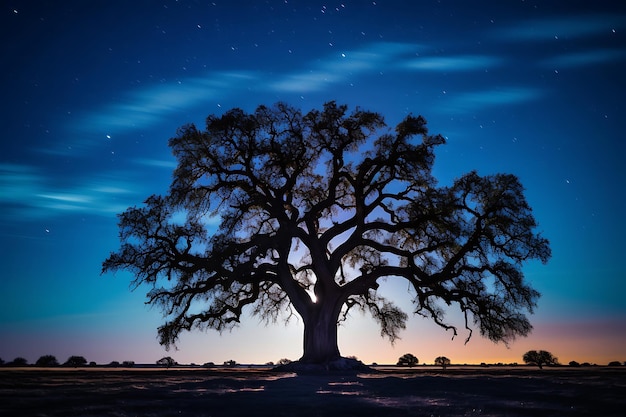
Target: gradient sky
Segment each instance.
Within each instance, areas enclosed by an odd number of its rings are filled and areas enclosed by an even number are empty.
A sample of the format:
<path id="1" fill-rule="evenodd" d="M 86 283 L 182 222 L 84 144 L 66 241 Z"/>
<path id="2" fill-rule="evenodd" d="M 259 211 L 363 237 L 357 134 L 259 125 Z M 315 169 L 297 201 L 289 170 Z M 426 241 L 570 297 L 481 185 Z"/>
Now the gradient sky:
<path id="1" fill-rule="evenodd" d="M 613 1 L 303 1 L 287 0 L 247 1 L 6 1 L 0 9 L 1 68 L 0 229 L 0 357 L 7 362 L 20 355 L 33 362 L 43 354 L 53 354 L 61 361 L 74 354 L 99 363 L 128 360 L 149 364 L 168 354 L 181 363 L 234 360 L 243 364 L 300 358 L 303 326 L 300 321 L 266 327 L 253 317 L 232 333 L 185 333 L 176 351 L 167 352 L 157 343 L 156 330 L 162 314 L 143 305 L 148 287 L 129 292 L 130 275 L 123 273 L 100 275 L 101 262 L 119 246 L 116 213 L 168 188 L 175 162 L 166 143 L 180 125 L 193 122 L 202 127 L 205 117 L 237 106 L 247 111 L 281 100 L 307 111 L 332 100 L 381 113 L 392 127 L 409 113 L 424 115 L 432 133 L 442 133 L 449 143 L 438 148 L 435 175 L 443 185 L 470 169 L 483 174 L 506 172 L 519 175 L 543 235 L 551 241 L 553 256 L 549 264 L 532 263 L 523 268 L 530 283 L 543 294 L 533 317 L 534 333 L 505 347 L 480 338 L 477 331 L 466 346 L 462 329 L 457 338 L 426 320 L 414 316 L 394 347 L 381 337 L 371 317 L 356 315 L 339 331 L 340 351 L 367 362 L 390 363 L 409 351 L 428 364 L 443 354 L 455 363 L 518 362 L 528 349 L 548 349 L 564 363 L 574 360 L 605 364 L 612 360 L 626 360 L 626 301 L 624 194 L 626 187 L 626 5 Z M 411 312 L 405 283 L 388 281 L 380 289 Z"/>

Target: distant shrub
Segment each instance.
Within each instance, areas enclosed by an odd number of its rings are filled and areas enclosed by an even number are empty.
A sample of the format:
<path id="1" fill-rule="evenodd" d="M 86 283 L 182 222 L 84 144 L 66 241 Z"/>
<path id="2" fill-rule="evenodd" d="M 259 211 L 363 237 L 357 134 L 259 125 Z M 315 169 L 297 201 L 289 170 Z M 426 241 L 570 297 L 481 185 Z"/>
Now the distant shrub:
<path id="1" fill-rule="evenodd" d="M 622 365 L 621 362 L 617 361 L 613 361 L 608 364 L 608 366 L 614 367 L 612 366 L 620 366 Z"/>
<path id="2" fill-rule="evenodd" d="M 549 352 L 544 350 L 536 351 L 537 350 L 532 350 L 527 352 L 523 355 L 523 359 L 525 363 L 535 365 L 542 369 L 543 365 L 558 365 L 558 359 Z"/>
<path id="3" fill-rule="evenodd" d="M 203 367 L 208 368 L 213 367 L 215 366 L 214 362 L 207 362 L 203 364 Z"/>
<path id="4" fill-rule="evenodd" d="M 56 357 L 52 355 L 43 355 L 36 361 L 35 365 L 39 367 L 52 367 L 60 365 Z"/>
<path id="5" fill-rule="evenodd" d="M 128 367 L 126 368 L 134 367 L 135 363 L 134 361 L 123 361 L 122 364 L 123 367 Z"/>
<path id="6" fill-rule="evenodd" d="M 12 362 L 8 363 L 8 366 L 21 367 L 26 366 L 28 365 L 28 361 L 24 358 L 22 357 L 16 357 Z"/>
<path id="7" fill-rule="evenodd" d="M 3 366 L 5 362 L 4 361 L 1 357 L 0 360 L 0 367 L 2 364 Z"/>
<path id="8" fill-rule="evenodd" d="M 402 356 L 398 359 L 397 366 L 406 366 L 411 367 L 416 366 L 419 362 L 418 358 L 412 354 L 411 353 L 407 353 Z"/>
<path id="9" fill-rule="evenodd" d="M 68 366 L 75 367 L 85 366 L 87 364 L 87 360 L 82 356 L 78 356 L 74 355 L 76 356 L 70 356 L 66 362 L 65 361 L 64 366 Z"/>
<path id="10" fill-rule="evenodd" d="M 450 359 L 444 356 L 440 356 L 436 358 L 435 359 L 434 361 L 435 365 L 443 366 L 441 367 L 445 370 L 447 366 L 449 366 L 451 362 Z"/>
<path id="11" fill-rule="evenodd" d="M 156 361 L 156 364 L 160 366 L 164 366 L 168 368 L 177 364 L 175 360 L 172 357 L 168 356 L 166 357 L 164 357 Z"/>
<path id="12" fill-rule="evenodd" d="M 285 358 L 281 358 L 277 363 L 277 365 L 286 365 L 292 363 L 292 360 Z"/>
<path id="13" fill-rule="evenodd" d="M 90 361 L 89 364 L 90 367 L 94 367 L 97 366 L 97 363 L 94 361 Z"/>
<path id="14" fill-rule="evenodd" d="M 112 361 L 107 365 L 110 367 L 119 367 L 120 365 L 121 364 L 117 361 Z"/>
<path id="15" fill-rule="evenodd" d="M 224 361 L 223 365 L 226 366 L 230 367 L 234 367 L 238 365 L 236 361 L 232 360 L 226 360 L 228 361 Z"/>
<path id="16" fill-rule="evenodd" d="M 582 365 L 576 361 L 570 361 L 569 364 L 570 367 L 579 367 Z"/>

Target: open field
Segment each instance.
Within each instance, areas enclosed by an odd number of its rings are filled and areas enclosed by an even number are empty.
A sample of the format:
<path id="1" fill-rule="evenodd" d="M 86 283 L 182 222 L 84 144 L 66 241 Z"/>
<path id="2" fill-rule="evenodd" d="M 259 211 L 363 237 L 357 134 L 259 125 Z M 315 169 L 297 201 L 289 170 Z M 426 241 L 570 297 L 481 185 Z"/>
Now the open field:
<path id="1" fill-rule="evenodd" d="M 219 369 L 160 369 L 84 368 L 74 369 L 0 368 L 0 416 L 152 416 L 156 417 L 169 416 L 383 416 L 623 416 L 626 410 L 626 368 L 549 368 L 541 370 L 527 367 L 497 368 L 455 368 L 445 370 L 428 367 L 408 369 L 382 367 L 372 373 L 353 375 L 315 375 L 299 376 L 253 368 Z"/>

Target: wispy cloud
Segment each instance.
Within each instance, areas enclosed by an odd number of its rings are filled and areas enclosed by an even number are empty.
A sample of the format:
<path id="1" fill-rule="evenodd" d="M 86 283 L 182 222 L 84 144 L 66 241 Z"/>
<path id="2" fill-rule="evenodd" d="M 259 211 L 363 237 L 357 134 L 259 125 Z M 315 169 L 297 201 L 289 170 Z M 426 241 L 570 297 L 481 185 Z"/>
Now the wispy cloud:
<path id="1" fill-rule="evenodd" d="M 438 71 L 445 72 L 475 71 L 503 65 L 503 61 L 497 57 L 485 55 L 464 55 L 434 56 L 422 55 L 432 48 L 413 43 L 393 42 L 374 42 L 355 49 L 334 52 L 325 57 L 301 64 L 303 69 L 279 74 L 236 70 L 183 79 L 179 83 L 144 87 L 130 93 L 118 103 L 110 103 L 87 114 L 77 126 L 84 132 L 93 132 L 95 127 L 103 133 L 119 134 L 153 125 L 172 114 L 187 111 L 194 107 L 211 100 L 217 102 L 227 100 L 235 95 L 248 90 L 274 97 L 284 94 L 301 94 L 328 91 L 340 84 L 362 77 L 390 71 Z M 485 95 L 461 98 L 462 104 L 473 100 L 487 106 L 492 100 L 499 104 L 527 99 L 521 91 L 501 91 Z M 138 162 L 149 165 L 160 165 L 155 161 L 143 160 Z"/>
<path id="2" fill-rule="evenodd" d="M 250 89 L 272 93 L 305 93 L 329 89 L 353 76 L 369 72 L 382 71 L 394 66 L 407 54 L 414 54 L 423 47 L 413 44 L 389 42 L 391 43 L 373 43 L 356 50 L 339 51 L 320 60 L 311 61 L 308 69 L 300 71 L 277 74 L 235 70 L 208 74 L 198 77 L 191 77 L 171 83 L 154 85 L 137 89 L 125 95 L 119 102 L 106 104 L 86 113 L 78 123 L 74 123 L 71 128 L 79 135 L 93 132 L 95 127 L 104 134 L 114 135 L 154 125 L 170 114 L 186 111 L 193 107 L 209 101 L 221 101 L 241 92 Z M 90 140 L 83 137 L 79 140 L 83 146 Z"/>
<path id="3" fill-rule="evenodd" d="M 443 71 L 447 72 L 480 70 L 485 69 L 492 68 L 501 64 L 501 60 L 495 57 L 480 55 L 461 55 L 459 56 L 437 57 L 427 57 L 429 56 L 415 58 L 404 62 L 403 66 L 408 69 L 412 70 L 427 71 Z"/>
<path id="4" fill-rule="evenodd" d="M 538 99 L 542 96 L 542 92 L 538 89 L 526 87 L 504 87 L 502 88 L 480 91 L 461 93 L 457 95 L 451 95 L 441 106 L 441 110 L 448 112 L 458 112 L 463 113 L 470 112 L 476 112 L 488 107 L 504 105 L 514 105 Z"/>
<path id="5" fill-rule="evenodd" d="M 176 166 L 176 162 L 174 159 L 168 160 L 157 159 L 143 158 L 137 158 L 133 160 L 134 163 L 139 165 L 153 167 L 170 169 L 174 169 Z"/>
<path id="6" fill-rule="evenodd" d="M 626 59 L 626 51 L 613 49 L 604 49 L 600 50 L 585 51 L 559 55 L 549 59 L 545 60 L 541 63 L 542 66 L 551 68 L 560 67 L 578 67 L 599 64 L 613 61 L 617 61 Z"/>
<path id="7" fill-rule="evenodd" d="M 371 72 L 384 71 L 393 66 L 407 54 L 419 51 L 423 47 L 419 45 L 407 43 L 386 43 L 380 42 L 367 45 L 361 49 L 338 52 L 328 57 L 305 71 L 285 75 L 277 81 L 269 84 L 269 89 L 278 92 L 299 92 L 304 93 L 332 88 L 334 83 L 343 82 L 356 75 Z"/>
<path id="8" fill-rule="evenodd" d="M 258 77 L 251 72 L 239 71 L 212 73 L 204 77 L 192 77 L 171 83 L 155 85 L 134 91 L 130 93 L 118 103 L 112 103 L 88 113 L 77 126 L 78 130 L 92 131 L 95 126 L 113 134 L 138 128 L 142 128 L 156 123 L 168 114 L 184 111 L 194 106 L 223 96 L 225 92 L 233 92 L 253 82 Z"/>
<path id="9" fill-rule="evenodd" d="M 124 180 L 111 180 L 110 178 L 123 178 L 123 176 L 96 175 L 90 178 L 84 178 L 79 181 L 61 185 L 53 184 L 48 180 L 49 176 L 38 168 L 27 165 L 0 163 L 0 187 L 3 191 L 0 195 L 0 204 L 4 217 L 4 221 L 18 221 L 53 217 L 60 214 L 75 213 L 103 215 L 108 215 L 122 211 L 131 204 L 134 196 L 140 194 L 138 189 L 130 188 Z"/>
<path id="10" fill-rule="evenodd" d="M 551 39 L 570 39 L 603 34 L 610 35 L 614 29 L 626 27 L 626 15 L 603 15 L 592 15 L 564 17 L 561 16 L 549 19 L 539 19 L 523 21 L 515 25 L 503 29 L 497 30 L 494 34 L 496 38 L 504 40 L 523 41 L 541 41 Z"/>
<path id="11" fill-rule="evenodd" d="M 0 188 L 2 191 L 0 194 L 0 203 L 9 204 L 17 204 L 31 197 L 38 192 L 42 177 L 35 168 L 27 165 L 4 163 L 0 163 Z"/>

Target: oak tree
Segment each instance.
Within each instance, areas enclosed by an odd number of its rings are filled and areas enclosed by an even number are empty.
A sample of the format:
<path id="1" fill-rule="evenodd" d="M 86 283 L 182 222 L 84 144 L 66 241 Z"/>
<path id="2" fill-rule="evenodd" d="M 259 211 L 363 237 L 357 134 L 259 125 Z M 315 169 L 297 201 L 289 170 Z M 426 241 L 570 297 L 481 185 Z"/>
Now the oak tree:
<path id="1" fill-rule="evenodd" d="M 36 360 L 35 366 L 42 367 L 50 367 L 57 366 L 60 364 L 59 363 L 57 359 L 54 355 L 43 355 Z"/>
<path id="2" fill-rule="evenodd" d="M 451 363 L 450 359 L 444 356 L 440 356 L 436 358 L 435 357 L 434 364 L 440 366 L 445 370 Z"/>
<path id="3" fill-rule="evenodd" d="M 397 366 L 405 366 L 412 367 L 416 366 L 419 362 L 418 358 L 412 354 L 410 353 L 406 353 L 399 358 L 397 362 Z"/>
<path id="4" fill-rule="evenodd" d="M 156 361 L 156 365 L 160 366 L 164 366 L 168 368 L 169 368 L 178 364 L 177 363 L 172 357 L 168 356 L 166 357 L 164 357 Z"/>
<path id="5" fill-rule="evenodd" d="M 456 305 L 464 315 L 469 341 L 473 327 L 490 340 L 507 342 L 532 330 L 526 313 L 532 313 L 539 295 L 524 278 L 521 265 L 534 258 L 546 263 L 550 255 L 549 242 L 535 231 L 537 226 L 517 176 L 509 174 L 481 175 L 471 171 L 446 186 L 438 186 L 432 172 L 436 147 L 446 143 L 442 135 L 429 135 L 424 117 L 409 115 L 392 130 L 386 128 L 382 115 L 358 108 L 349 113 L 347 107 L 329 101 L 320 109 L 304 113 L 284 103 L 258 107 L 252 114 L 236 109 L 208 117 L 204 131 L 191 124 L 181 127 L 169 144 L 178 162 L 167 194 L 150 196 L 142 206 L 129 208 L 119 216 L 121 247 L 103 262 L 103 271 L 130 270 L 134 275 L 133 285 L 149 284 L 147 303 L 161 307 L 167 320 L 158 330 L 161 344 L 173 346 L 182 331 L 193 329 L 231 330 L 247 311 L 269 322 L 300 316 L 304 323 L 303 363 L 325 363 L 338 359 L 337 327 L 352 310 L 369 311 L 380 326 L 381 335 L 396 341 L 409 316 L 377 290 L 382 279 L 407 281 L 416 312 L 457 335 L 457 328 L 446 319 L 444 305 Z"/>
<path id="6" fill-rule="evenodd" d="M 535 365 L 542 369 L 544 365 L 558 365 L 558 358 L 551 353 L 547 351 L 543 350 L 530 350 L 523 355 L 523 360 L 526 364 L 530 364 Z"/>
<path id="7" fill-rule="evenodd" d="M 64 366 L 77 367 L 81 367 L 87 365 L 87 361 L 83 356 L 73 355 L 74 356 L 70 356 L 64 364 Z"/>

